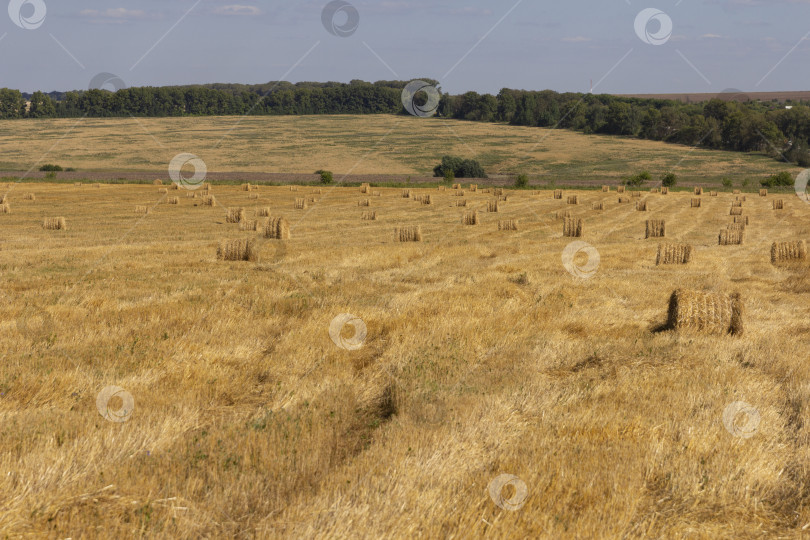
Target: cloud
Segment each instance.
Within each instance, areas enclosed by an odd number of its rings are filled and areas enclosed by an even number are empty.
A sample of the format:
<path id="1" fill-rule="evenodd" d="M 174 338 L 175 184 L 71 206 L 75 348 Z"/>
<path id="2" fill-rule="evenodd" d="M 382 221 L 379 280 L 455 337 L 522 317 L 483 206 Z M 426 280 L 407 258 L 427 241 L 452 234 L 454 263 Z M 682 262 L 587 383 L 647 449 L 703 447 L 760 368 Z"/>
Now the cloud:
<path id="1" fill-rule="evenodd" d="M 135 20 L 144 20 L 150 18 L 143 10 L 128 10 L 124 8 L 111 8 L 104 10 L 87 9 L 80 11 L 80 15 L 88 19 L 92 22 L 105 23 L 122 23 Z"/>
<path id="2" fill-rule="evenodd" d="M 258 7 L 245 5 L 227 5 L 215 8 L 213 13 L 218 15 L 233 16 L 251 16 L 260 15 L 262 12 Z"/>
<path id="3" fill-rule="evenodd" d="M 708 33 L 703 35 L 702 34 L 701 38 L 710 39 L 720 39 L 725 37 L 717 34 Z"/>

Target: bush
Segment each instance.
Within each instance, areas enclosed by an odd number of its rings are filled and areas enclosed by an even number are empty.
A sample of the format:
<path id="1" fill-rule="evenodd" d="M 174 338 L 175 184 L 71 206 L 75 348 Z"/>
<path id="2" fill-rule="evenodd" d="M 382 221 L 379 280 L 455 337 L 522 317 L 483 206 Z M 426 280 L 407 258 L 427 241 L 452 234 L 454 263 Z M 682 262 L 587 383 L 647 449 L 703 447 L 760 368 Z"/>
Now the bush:
<path id="1" fill-rule="evenodd" d="M 677 183 L 677 176 L 673 173 L 669 172 L 664 175 L 661 180 L 662 186 L 669 188 L 674 187 Z"/>
<path id="2" fill-rule="evenodd" d="M 314 173 L 320 175 L 320 179 L 321 183 L 326 184 L 331 184 L 333 181 L 333 173 L 330 171 L 323 170 L 319 170 Z"/>
<path id="3" fill-rule="evenodd" d="M 443 156 L 442 163 L 434 168 L 434 177 L 445 177 L 448 171 L 452 171 L 454 178 L 488 178 L 483 168 L 476 160 L 464 160 L 460 158 L 451 156 Z"/>
<path id="4" fill-rule="evenodd" d="M 640 173 L 632 176 L 625 180 L 625 185 L 632 186 L 640 186 L 646 182 L 651 180 L 652 178 L 651 174 L 647 171 L 643 171 Z"/>
<path id="5" fill-rule="evenodd" d="M 728 178 L 724 178 L 723 177 L 722 182 L 723 187 L 727 188 L 731 188 L 733 185 L 732 180 Z"/>
<path id="6" fill-rule="evenodd" d="M 452 183 L 455 179 L 455 174 L 453 170 L 446 170 L 444 173 L 444 182 L 448 183 Z"/>
<path id="7" fill-rule="evenodd" d="M 768 188 L 775 187 L 791 186 L 794 184 L 794 180 L 791 174 L 786 171 L 782 171 L 782 172 L 772 175 L 765 179 L 760 181 L 760 184 L 764 187 Z"/>
<path id="8" fill-rule="evenodd" d="M 524 174 L 520 174 L 522 175 L 518 175 L 515 181 L 515 187 L 518 188 L 524 188 L 528 186 L 528 176 Z"/>
<path id="9" fill-rule="evenodd" d="M 39 170 L 43 172 L 60 172 L 64 170 L 61 166 L 57 165 L 50 164 L 46 164 L 46 165 L 41 166 Z"/>
<path id="10" fill-rule="evenodd" d="M 56 178 L 56 171 L 49 171 L 45 173 L 45 178 L 49 179 L 53 179 Z"/>

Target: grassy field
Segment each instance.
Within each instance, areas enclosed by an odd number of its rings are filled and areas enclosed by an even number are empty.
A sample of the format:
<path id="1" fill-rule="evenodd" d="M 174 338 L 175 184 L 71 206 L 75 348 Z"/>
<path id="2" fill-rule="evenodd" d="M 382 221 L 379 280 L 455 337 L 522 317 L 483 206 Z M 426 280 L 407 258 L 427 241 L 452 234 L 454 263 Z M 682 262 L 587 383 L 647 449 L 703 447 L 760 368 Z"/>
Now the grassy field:
<path id="1" fill-rule="evenodd" d="M 772 210 L 772 198 L 748 197 L 742 208 L 751 221 L 742 246 L 718 246 L 718 232 L 728 224 L 732 195 L 702 196 L 702 208 L 690 208 L 690 194 L 644 194 L 649 212 L 618 202 L 616 193 L 579 192 L 579 206 L 553 199 L 551 193 L 510 192 L 497 214 L 484 211 L 493 194 L 466 191 L 467 211 L 480 210 L 481 225 L 465 227 L 451 191 L 413 190 L 433 197 L 432 206 L 405 199 L 399 189 L 376 189 L 381 196 L 361 195 L 358 188 L 261 188 L 251 194 L 232 186 L 213 186 L 218 207 L 200 206 L 181 189 L 179 205 L 169 205 L 157 186 L 18 184 L 2 187 L 12 212 L 0 215 L 0 507 L 0 531 L 6 536 L 107 538 L 112 537 L 325 538 L 800 537 L 810 525 L 810 425 L 804 423 L 810 402 L 810 282 L 807 265 L 773 266 L 768 258 L 772 241 L 808 239 L 810 207 L 792 195 L 781 212 Z M 344 150 L 369 143 L 345 137 L 319 159 L 300 150 L 329 137 L 320 119 L 251 119 L 231 140 L 255 149 L 259 167 L 285 163 L 291 170 L 349 166 Z M 167 148 L 151 147 L 135 121 L 117 121 L 55 149 L 51 161 L 83 167 L 120 164 L 116 146 L 141 148 L 144 167 L 157 166 L 167 154 L 194 150 L 167 136 L 190 119 L 148 121 Z M 671 292 L 678 287 L 743 294 L 746 332 L 738 337 L 659 331 Z M 219 240 L 254 237 L 225 222 L 225 210 L 244 206 L 250 220 L 259 206 L 290 220 L 290 241 L 264 241 L 258 262 L 220 262 L 216 256 Z M 562 209 L 585 219 L 583 239 L 596 249 L 601 262 L 590 279 L 575 278 L 563 265 Z M 544 144 L 594 140 L 589 152 L 607 156 L 626 143 L 621 160 L 677 161 L 678 147 L 554 133 Z M 695 245 L 694 261 L 685 266 L 655 266 L 657 240 L 644 240 L 645 219 L 666 219 L 668 240 Z M 435 159 L 434 146 L 411 135 L 408 144 L 425 152 L 382 154 L 362 164 L 420 171 Z M 391 118 L 345 119 L 335 131 L 368 127 L 369 133 L 399 121 L 453 140 L 443 123 Z M 69 122 L 43 122 L 5 163 L 23 165 L 51 137 Z M 724 411 L 742 400 L 760 415 L 744 438 L 724 421 Z M 449 122 L 476 146 L 506 127 Z M 275 139 L 256 127 L 298 125 L 298 137 L 270 151 Z M 394 243 L 393 228 L 419 224 L 422 243 Z M 200 144 L 233 119 L 206 119 L 194 136 Z M 368 331 L 362 340 L 348 326 L 329 325 L 342 314 L 352 314 Z M 500 493 L 507 503 L 489 494 L 502 473 L 520 478 Z M 65 217 L 67 231 L 42 230 L 47 217 Z M 539 152 L 530 162 L 501 157 L 503 166 L 545 165 Z M 520 219 L 519 231 L 498 231 L 497 220 Z M 293 210 L 294 198 L 315 198 L 307 210 Z M 220 167 L 237 159 L 224 151 L 211 161 Z M 110 385 L 124 390 L 108 401 L 98 396 Z M 517 155 L 512 138 L 505 137 L 498 149 Z M 361 221 L 363 210 L 378 211 L 377 221 Z M 541 131 L 509 128 L 514 137 Z M 749 168 L 756 161 L 726 153 Z M 136 204 L 151 207 L 150 214 L 135 214 Z M 357 207 L 360 198 L 370 198 L 370 209 Z M 590 210 L 593 202 L 605 202 L 605 211 Z M 106 159 L 89 151 L 105 147 Z"/>
<path id="2" fill-rule="evenodd" d="M 0 121 L 1 171 L 26 171 L 48 162 L 75 168 L 80 172 L 154 172 L 157 177 L 165 177 L 169 162 L 178 153 L 192 153 L 202 158 L 211 172 L 311 173 L 322 168 L 338 173 L 430 176 L 445 153 L 478 159 L 490 175 L 528 174 L 543 181 L 616 181 L 647 168 L 657 181 L 663 173 L 671 171 L 681 176 L 683 182 L 719 182 L 722 177 L 730 177 L 738 187 L 747 178 L 755 187 L 764 176 L 786 169 L 795 174 L 799 169 L 766 156 L 703 150 L 657 142 L 585 134 L 569 131 L 399 116 L 378 115 L 370 116 L 240 117 L 80 119 Z"/>

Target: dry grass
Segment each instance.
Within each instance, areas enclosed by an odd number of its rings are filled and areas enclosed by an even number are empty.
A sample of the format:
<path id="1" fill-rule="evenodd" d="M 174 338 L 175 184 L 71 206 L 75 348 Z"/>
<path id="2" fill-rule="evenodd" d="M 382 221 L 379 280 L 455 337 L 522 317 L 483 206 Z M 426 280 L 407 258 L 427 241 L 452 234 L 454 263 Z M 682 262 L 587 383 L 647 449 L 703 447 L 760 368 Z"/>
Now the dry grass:
<path id="1" fill-rule="evenodd" d="M 465 212 L 462 219 L 462 223 L 465 225 L 477 225 L 480 223 L 479 218 L 478 211 L 472 211 L 470 212 Z"/>
<path id="2" fill-rule="evenodd" d="M 263 243 L 261 263 L 218 262 L 213 256 L 219 240 L 259 236 L 223 225 L 222 210 L 159 206 L 147 220 L 132 214 L 133 206 L 154 198 L 154 186 L 111 186 L 81 191 L 70 185 L 36 184 L 38 204 L 15 204 L 13 218 L 2 221 L 3 300 L 0 304 L 0 416 L 0 530 L 10 538 L 709 538 L 802 538 L 810 518 L 806 457 L 810 452 L 810 410 L 807 315 L 810 287 L 806 267 L 769 264 L 771 243 L 807 238 L 810 207 L 796 202 L 776 219 L 767 203 L 746 208 L 753 225 L 742 248 L 720 249 L 715 234 L 728 223 L 724 198 L 709 201 L 705 212 L 688 212 L 689 191 L 657 199 L 653 216 L 671 223 L 668 235 L 698 250 L 686 266 L 652 266 L 652 245 L 639 240 L 643 220 L 630 207 L 608 204 L 604 213 L 587 212 L 589 242 L 602 256 L 592 280 L 575 279 L 562 265 L 561 254 L 574 239 L 561 238 L 553 214 L 565 204 L 517 190 L 498 219 L 520 219 L 520 232 L 496 232 L 494 221 L 464 228 L 449 193 L 429 208 L 403 203 L 398 190 L 383 190 L 380 221 L 358 221 L 357 188 L 332 187 L 313 213 L 298 213 L 292 241 Z M 743 293 L 746 305 L 745 334 L 657 332 L 673 289 Z M 516 475 L 528 486 L 526 505 L 514 512 L 499 509 L 488 494 L 488 484 L 502 472 Z M 108 423 L 95 408 L 99 390 L 114 383 L 132 394 L 135 409 L 127 423 Z M 349 312 L 365 321 L 369 333 L 359 350 L 341 350 L 329 337 L 330 320 Z M 735 437 L 724 428 L 723 411 L 736 400 L 751 403 L 762 416 L 757 432 L 749 439 Z M 393 243 L 389 232 L 398 223 L 420 223 L 425 243 Z M 263 189 L 274 216 L 290 210 L 295 194 L 276 186 Z M 217 197 L 223 208 L 245 205 L 239 186 L 217 186 Z M 40 229 L 43 217 L 59 215 L 72 223 L 64 234 Z M 50 318 L 20 326 L 36 306 Z M 616 197 L 583 191 L 586 200 Z"/>
<path id="3" fill-rule="evenodd" d="M 718 197 L 719 195 L 719 193 L 715 191 L 711 191 L 710 193 L 710 197 Z"/>
<path id="4" fill-rule="evenodd" d="M 642 194 L 640 191 L 634 191 L 631 193 L 631 197 L 634 198 L 640 198 Z"/>
<path id="5" fill-rule="evenodd" d="M 264 229 L 264 237 L 279 240 L 289 240 L 291 237 L 291 231 L 287 220 L 283 217 L 270 219 Z"/>
<path id="6" fill-rule="evenodd" d="M 699 196 L 703 195 L 703 188 L 701 187 L 695 187 L 694 190 L 694 195 Z"/>
<path id="7" fill-rule="evenodd" d="M 759 192 L 760 197 L 767 197 L 768 195 L 768 190 L 766 189 L 761 189 Z"/>
<path id="8" fill-rule="evenodd" d="M 513 219 L 507 220 L 498 220 L 498 231 L 515 231 L 519 230 L 519 220 Z"/>
<path id="9" fill-rule="evenodd" d="M 572 205 L 578 205 L 579 203 L 579 198 L 576 194 L 572 196 L 568 196 L 567 200 L 567 204 Z"/>
<path id="10" fill-rule="evenodd" d="M 357 202 L 358 207 L 370 207 L 370 199 L 362 199 Z"/>
<path id="11" fill-rule="evenodd" d="M 735 230 L 733 229 L 726 229 L 720 231 L 719 238 L 719 245 L 741 245 L 744 240 L 745 233 L 744 229 Z"/>
<path id="12" fill-rule="evenodd" d="M 563 194 L 562 190 L 555 190 L 553 194 L 553 198 L 556 200 L 560 200 L 563 198 Z"/>
<path id="13" fill-rule="evenodd" d="M 622 185 L 618 186 L 617 187 L 617 193 L 625 193 L 626 191 L 626 187 Z"/>
<path id="14" fill-rule="evenodd" d="M 477 192 L 478 190 L 478 185 L 476 184 L 470 184 L 469 187 L 470 192 Z"/>
<path id="15" fill-rule="evenodd" d="M 168 194 L 168 189 L 166 188 L 162 188 L 158 190 L 158 193 L 163 194 Z"/>
<path id="16" fill-rule="evenodd" d="M 637 201 L 636 204 L 636 210 L 645 212 L 648 211 L 647 203 L 646 199 L 642 201 Z"/>
<path id="17" fill-rule="evenodd" d="M 259 251 L 255 239 L 250 239 L 246 239 L 224 240 L 220 242 L 217 251 L 217 258 L 221 260 L 230 261 L 238 261 L 259 262 Z"/>
<path id="18" fill-rule="evenodd" d="M 151 210 L 148 206 L 140 205 L 136 205 L 135 208 L 135 213 L 140 214 L 149 214 Z"/>
<path id="19" fill-rule="evenodd" d="M 270 217 L 271 215 L 271 208 L 269 207 L 261 207 L 256 210 L 256 216 L 259 217 Z"/>
<path id="20" fill-rule="evenodd" d="M 692 259 L 694 250 L 692 245 L 680 243 L 664 243 L 658 245 L 656 260 L 656 265 L 688 264 Z"/>
<path id="21" fill-rule="evenodd" d="M 11 213 L 11 209 L 9 204 L 7 203 L 4 203 L 0 204 L 0 214 L 9 214 Z"/>
<path id="22" fill-rule="evenodd" d="M 421 226 L 417 225 L 415 226 L 407 226 L 399 227 L 394 230 L 395 240 L 399 242 L 422 242 L 422 233 Z"/>
<path id="23" fill-rule="evenodd" d="M 375 211 L 367 211 L 362 213 L 362 220 L 369 221 L 376 221 L 377 219 L 377 212 Z"/>
<path id="24" fill-rule="evenodd" d="M 726 294 L 678 289 L 671 294 L 669 305 L 667 326 L 674 330 L 703 332 L 711 334 L 728 334 L 739 336 L 743 334 L 744 303 L 739 293 Z"/>
<path id="25" fill-rule="evenodd" d="M 700 208 L 702 203 L 702 200 L 698 198 L 692 198 L 691 201 L 691 208 Z"/>
<path id="26" fill-rule="evenodd" d="M 494 213 L 500 212 L 499 211 L 499 201 L 488 201 L 487 204 L 487 212 Z"/>
<path id="27" fill-rule="evenodd" d="M 665 220 L 655 219 L 657 220 L 646 220 L 646 229 L 645 238 L 658 238 L 665 237 Z"/>
<path id="28" fill-rule="evenodd" d="M 730 215 L 733 216 L 742 216 L 744 210 L 740 207 L 731 207 L 730 210 Z"/>
<path id="29" fill-rule="evenodd" d="M 742 195 L 735 197 L 735 201 L 739 201 L 746 202 L 746 196 Z"/>
<path id="30" fill-rule="evenodd" d="M 565 218 L 563 228 L 563 237 L 581 237 L 583 232 L 583 220 L 576 218 Z"/>
<path id="31" fill-rule="evenodd" d="M 774 199 L 772 202 L 773 206 L 773 210 L 784 210 L 784 200 L 782 199 Z"/>
<path id="32" fill-rule="evenodd" d="M 627 197 L 619 197 L 618 199 L 618 203 L 621 204 L 626 204 L 631 202 L 631 199 Z"/>
<path id="33" fill-rule="evenodd" d="M 433 200 L 431 195 L 424 195 L 421 200 L 420 202 L 424 205 L 431 205 L 433 204 Z"/>
<path id="34" fill-rule="evenodd" d="M 739 195 L 741 192 L 742 191 L 738 189 L 736 189 L 731 192 L 735 195 Z"/>
<path id="35" fill-rule="evenodd" d="M 32 201 L 36 201 L 36 197 L 34 193 L 26 193 L 23 198 L 24 198 L 24 200 Z"/>
<path id="36" fill-rule="evenodd" d="M 307 200 L 304 198 L 296 198 L 294 202 L 294 208 L 297 210 L 304 210 L 308 208 Z"/>
<path id="37" fill-rule="evenodd" d="M 669 188 L 667 187 L 662 187 L 660 193 L 663 195 L 668 195 L 669 193 Z"/>
<path id="38" fill-rule="evenodd" d="M 802 240 L 800 241 L 778 242 L 773 242 L 771 249 L 771 262 L 774 264 L 784 262 L 807 261 L 807 248 L 806 241 Z"/>
<path id="39" fill-rule="evenodd" d="M 45 218 L 43 222 L 43 229 L 48 230 L 67 230 L 65 217 L 56 217 L 54 218 Z"/>
<path id="40" fill-rule="evenodd" d="M 178 205 L 180 200 L 179 197 L 175 197 L 177 196 L 173 197 L 168 197 L 167 199 L 167 203 L 171 205 Z"/>
<path id="41" fill-rule="evenodd" d="M 602 189 L 601 187 L 603 193 L 607 193 L 610 192 L 610 186 L 606 185 L 602 185 Z"/>
<path id="42" fill-rule="evenodd" d="M 454 196 L 463 197 L 465 196 L 465 191 L 463 190 L 458 190 L 454 192 Z"/>
<path id="43" fill-rule="evenodd" d="M 601 203 L 593 203 L 592 206 L 592 210 L 603 211 L 604 211 L 604 203 L 600 202 Z"/>
<path id="44" fill-rule="evenodd" d="M 467 207 L 467 200 L 458 200 L 454 201 L 454 206 L 457 207 Z"/>
<path id="45" fill-rule="evenodd" d="M 202 194 L 201 193 L 202 204 L 205 206 L 216 206 L 216 201 L 213 195 L 210 195 L 206 193 Z"/>
<path id="46" fill-rule="evenodd" d="M 153 185 L 163 185 L 163 181 L 159 179 L 157 179 L 153 181 Z"/>
<path id="47" fill-rule="evenodd" d="M 411 198 L 411 190 L 406 189 L 404 190 L 403 190 L 401 194 L 402 198 Z"/>
<path id="48" fill-rule="evenodd" d="M 234 224 L 242 222 L 246 218 L 246 213 L 244 208 L 233 208 L 227 210 L 226 215 L 226 222 Z"/>
<path id="49" fill-rule="evenodd" d="M 742 201 L 733 201 L 731 205 L 732 208 L 742 208 Z"/>

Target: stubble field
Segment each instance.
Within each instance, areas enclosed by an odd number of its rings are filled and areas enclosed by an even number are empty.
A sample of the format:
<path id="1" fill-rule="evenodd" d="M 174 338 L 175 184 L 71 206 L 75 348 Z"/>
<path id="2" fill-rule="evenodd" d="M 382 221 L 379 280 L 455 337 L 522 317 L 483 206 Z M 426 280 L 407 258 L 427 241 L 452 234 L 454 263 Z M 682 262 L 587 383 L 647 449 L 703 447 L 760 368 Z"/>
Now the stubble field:
<path id="1" fill-rule="evenodd" d="M 796 167 L 760 154 L 714 151 L 645 140 L 584 134 L 568 131 L 441 119 L 385 115 L 347 116 L 154 118 L 25 120 L 0 121 L 0 145 L 5 149 L 0 159 L 0 171 L 35 174 L 39 165 L 50 163 L 76 168 L 78 176 L 96 177 L 98 172 L 121 174 L 147 172 L 164 179 L 170 162 L 178 153 L 194 153 L 206 163 L 209 172 L 310 174 L 319 169 L 333 170 L 337 175 L 432 176 L 434 167 L 448 154 L 479 160 L 490 176 L 528 174 L 537 182 L 555 181 L 560 185 L 607 181 L 614 183 L 643 170 L 649 170 L 657 181 L 666 172 L 675 172 L 684 183 L 717 184 L 726 176 L 738 187 L 747 179 L 752 187 L 769 175 L 782 170 L 798 173 Z"/>
<path id="2" fill-rule="evenodd" d="M 215 207 L 204 206 L 181 190 L 159 193 L 160 186 L 18 184 L 2 187 L 12 212 L 0 215 L 0 509 L 0 531 L 10 537 L 310 537 L 428 538 L 444 537 L 799 537 L 808 526 L 809 401 L 810 287 L 806 263 L 775 267 L 769 260 L 771 242 L 808 239 L 810 206 L 785 195 L 785 210 L 772 210 L 772 199 L 748 195 L 742 210 L 750 219 L 743 246 L 718 246 L 718 232 L 730 222 L 731 194 L 703 195 L 701 208 L 690 208 L 691 194 L 645 194 L 619 205 L 617 193 L 580 192 L 578 206 L 554 199 L 551 192 L 507 191 L 497 213 L 485 212 L 494 193 L 414 190 L 412 196 L 431 194 L 433 205 L 422 205 L 396 189 L 372 188 L 380 196 L 361 194 L 359 188 L 261 188 L 252 192 L 214 184 Z M 661 331 L 671 292 L 679 288 L 741 293 L 746 307 L 742 337 Z M 291 240 L 266 240 L 225 221 L 225 211 L 240 206 L 251 220 L 259 207 L 290 221 Z M 584 240 L 597 250 L 600 264 L 589 279 L 573 277 L 560 258 L 572 240 Z M 217 261 L 218 241 L 251 237 L 260 242 L 258 262 Z M 660 240 L 693 244 L 694 260 L 686 266 L 655 266 L 656 248 Z M 582 239 L 564 238 L 556 212 L 568 210 L 585 221 Z M 751 405 L 743 436 L 722 417 L 737 401 Z M 420 224 L 423 242 L 395 243 L 393 229 Z M 666 239 L 644 239 L 646 219 L 666 219 Z M 353 337 L 352 325 L 330 333 L 331 322 L 348 313 L 367 334 Z M 492 497 L 493 482 L 504 473 L 519 478 Z M 65 217 L 67 231 L 42 229 L 47 217 Z M 480 225 L 462 226 L 463 213 L 479 209 Z M 498 231 L 497 221 L 518 218 L 519 231 Z M 307 198 L 307 210 L 294 210 L 295 198 Z M 635 201 L 647 199 L 649 212 L 635 211 Z M 363 211 L 377 211 L 377 221 L 361 221 Z M 150 214 L 136 214 L 134 206 L 148 206 Z"/>

